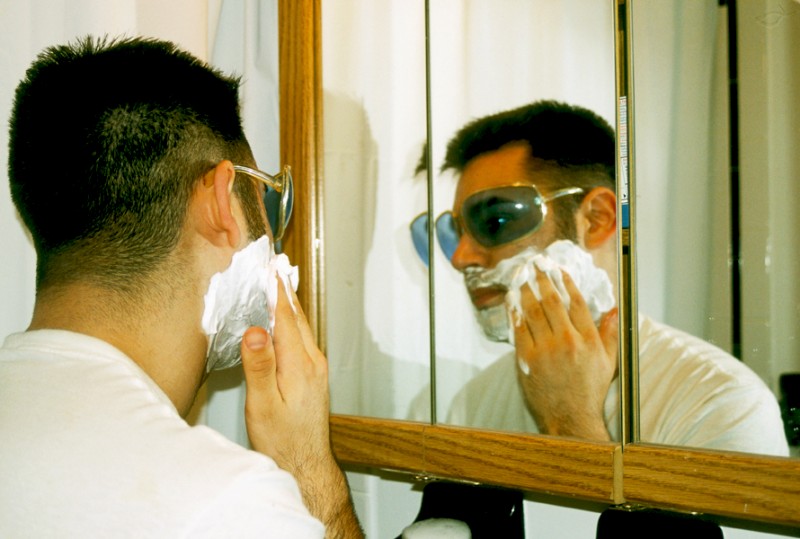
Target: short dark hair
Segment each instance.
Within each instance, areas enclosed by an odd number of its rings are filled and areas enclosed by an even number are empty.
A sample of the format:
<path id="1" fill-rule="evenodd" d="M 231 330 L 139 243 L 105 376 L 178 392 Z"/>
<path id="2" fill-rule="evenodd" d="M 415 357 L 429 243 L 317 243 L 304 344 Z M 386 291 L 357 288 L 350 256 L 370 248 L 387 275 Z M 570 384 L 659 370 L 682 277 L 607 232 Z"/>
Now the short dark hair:
<path id="1" fill-rule="evenodd" d="M 595 187 L 602 186 L 615 190 L 615 140 L 613 128 L 601 117 L 588 109 L 552 100 L 543 100 L 474 120 L 460 129 L 448 143 L 441 171 L 451 169 L 461 173 L 470 161 L 483 154 L 498 150 L 509 144 L 522 142 L 528 145 L 531 169 L 547 169 L 552 183 L 549 188 L 572 187 L 582 187 L 585 193 Z M 574 225 L 572 216 L 578 207 L 578 197 L 565 197 L 555 202 L 556 216 L 566 238 L 574 236 Z"/>
<path id="2" fill-rule="evenodd" d="M 94 38 L 89 36 L 70 44 L 48 48 L 38 56 L 17 88 L 10 121 L 8 170 L 13 201 L 32 235 L 37 254 L 37 287 L 79 279 L 89 279 L 97 284 L 121 290 L 129 289 L 138 277 L 154 270 L 177 245 L 189 200 L 197 181 L 221 160 L 253 161 L 242 127 L 238 97 L 239 79 L 225 76 L 169 42 L 146 38 Z M 242 200 L 252 197 L 240 195 L 252 184 L 236 181 L 235 187 Z"/>

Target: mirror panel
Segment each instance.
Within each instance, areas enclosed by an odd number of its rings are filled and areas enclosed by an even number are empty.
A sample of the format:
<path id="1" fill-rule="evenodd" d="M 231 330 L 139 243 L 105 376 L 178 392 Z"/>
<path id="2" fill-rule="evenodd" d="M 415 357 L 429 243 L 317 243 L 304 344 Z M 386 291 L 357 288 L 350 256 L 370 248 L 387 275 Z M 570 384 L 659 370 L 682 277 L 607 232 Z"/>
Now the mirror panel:
<path id="1" fill-rule="evenodd" d="M 742 360 L 761 376 L 781 401 L 785 415 L 788 411 L 788 395 L 780 390 L 780 377 L 787 374 L 794 374 L 792 435 L 789 436 L 791 456 L 800 457 L 800 415 L 798 378 L 800 373 L 800 289 L 797 283 L 800 272 L 800 238 L 796 232 L 800 229 L 800 214 L 794 204 L 800 194 L 800 155 L 796 150 L 800 142 L 800 56 L 800 2 L 788 0 L 770 1 L 742 1 L 737 4 L 739 72 L 740 194 L 741 229 L 740 238 L 742 277 Z"/>
<path id="2" fill-rule="evenodd" d="M 771 2 L 758 0 L 736 3 L 736 39 L 730 40 L 728 6 L 687 0 L 656 2 L 633 2 L 635 155 L 639 309 L 641 317 L 639 362 L 641 441 L 648 442 L 782 455 L 786 453 L 777 403 L 779 374 L 800 371 L 796 334 L 800 323 L 797 285 L 797 213 L 790 205 L 798 188 L 793 180 L 800 164 L 797 153 L 790 150 L 798 142 L 798 58 L 788 52 L 797 50 L 800 25 L 800 5 L 792 0 Z M 722 359 L 712 368 L 707 361 L 693 366 L 673 355 L 677 342 L 684 341 L 693 356 L 720 357 L 720 353 L 672 334 L 669 348 L 659 352 L 675 358 L 668 371 L 660 372 L 649 358 L 655 349 L 652 320 L 657 320 L 698 337 L 741 359 L 749 371 L 739 372 L 740 362 Z M 729 58 L 738 70 L 738 87 L 729 88 Z M 766 385 L 747 380 L 755 371 Z"/>
<path id="3" fill-rule="evenodd" d="M 740 519 L 785 524 L 796 528 L 800 523 L 797 508 L 800 504 L 800 459 L 750 457 L 721 452 L 679 450 L 663 446 L 655 447 L 637 443 L 626 446 L 624 461 L 619 446 L 578 442 L 544 436 L 534 437 L 369 418 L 334 415 L 331 420 L 332 443 L 340 461 L 351 465 L 404 470 L 417 475 L 429 475 L 476 481 L 579 499 L 604 499 L 616 504 L 629 503 L 729 516 Z M 287 84 L 281 88 L 282 151 L 293 163 L 304 162 L 308 173 L 296 178 L 298 197 L 314 196 L 313 184 L 321 175 L 319 122 L 311 121 L 321 102 L 319 80 L 314 71 L 315 58 L 319 58 L 319 0 L 280 0 L 281 80 L 289 81 L 292 75 L 307 85 Z M 301 300 L 308 314 L 323 301 L 324 286 L 315 287 L 315 280 L 300 274 L 309 297 Z M 304 260 L 318 257 L 320 236 L 306 234 L 298 238 L 297 258 Z M 574 476 L 576 481 L 559 481 L 563 473 L 570 475 L 575 461 L 598 464 L 590 482 L 584 473 Z M 526 463 L 509 467 L 504 459 L 485 459 L 486 455 L 509 446 Z M 545 462 L 553 470 L 548 477 L 537 471 Z M 297 55 L 297 42 L 310 44 Z M 741 474 L 747 477 L 747 488 L 742 490 Z M 314 197 L 310 202 L 312 206 L 323 201 Z M 314 215 L 312 225 L 321 226 Z"/>
<path id="4" fill-rule="evenodd" d="M 324 233 L 327 304 L 327 352 L 330 364 L 333 412 L 396 419 L 406 419 L 412 397 L 429 381 L 429 308 L 426 269 L 418 262 L 409 238 L 409 224 L 414 215 L 427 209 L 426 182 L 413 179 L 426 131 L 425 20 L 424 0 L 396 2 L 388 0 L 327 0 L 322 2 L 322 21 L 324 125 Z M 430 408 L 426 395 L 422 406 Z"/>
<path id="5" fill-rule="evenodd" d="M 560 2 L 513 0 L 494 2 L 465 2 L 452 0 L 432 2 L 430 6 L 431 91 L 433 215 L 453 209 L 454 196 L 459 175 L 451 171 L 441 172 L 447 145 L 457 131 L 472 120 L 542 100 L 554 100 L 587 108 L 605 119 L 611 126 L 615 125 L 615 91 L 613 2 L 580 1 Z M 513 345 L 487 340 L 478 322 L 461 273 L 452 266 L 438 244 L 434 247 L 436 355 L 436 419 L 442 424 L 526 432 L 538 432 L 517 385 L 513 366 L 493 379 L 512 391 L 496 391 L 497 384 L 476 389 L 476 376 L 486 381 L 489 372 L 512 361 Z M 611 426 L 616 432 L 618 391 L 615 384 L 609 395 Z M 510 394 L 520 395 L 512 404 L 505 399 Z"/>

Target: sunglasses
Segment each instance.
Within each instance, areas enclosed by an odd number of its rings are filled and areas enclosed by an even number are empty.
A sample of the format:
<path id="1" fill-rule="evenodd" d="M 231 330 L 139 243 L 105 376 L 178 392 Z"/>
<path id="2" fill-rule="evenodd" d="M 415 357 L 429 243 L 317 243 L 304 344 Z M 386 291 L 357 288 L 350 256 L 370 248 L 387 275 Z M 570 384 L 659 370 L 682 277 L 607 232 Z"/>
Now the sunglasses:
<path id="1" fill-rule="evenodd" d="M 435 231 L 439 244 L 447 259 L 450 261 L 462 236 L 466 232 L 481 245 L 488 248 L 496 247 L 510 243 L 533 233 L 541 227 L 547 214 L 547 203 L 558 198 L 581 193 L 583 189 L 576 187 L 560 189 L 547 196 L 542 195 L 536 186 L 527 184 L 492 188 L 479 191 L 466 198 L 461 206 L 460 215 L 454 215 L 450 210 L 443 213 L 435 220 Z M 417 253 L 427 266 L 429 262 L 428 229 L 428 213 L 422 213 L 413 220 L 410 227 L 413 244 Z"/>
<path id="2" fill-rule="evenodd" d="M 233 169 L 265 184 L 266 188 L 263 195 L 263 200 L 269 224 L 273 233 L 274 242 L 278 242 L 284 235 L 292 214 L 294 194 L 291 169 L 288 165 L 278 174 L 273 176 L 256 169 L 239 165 L 234 165 Z"/>

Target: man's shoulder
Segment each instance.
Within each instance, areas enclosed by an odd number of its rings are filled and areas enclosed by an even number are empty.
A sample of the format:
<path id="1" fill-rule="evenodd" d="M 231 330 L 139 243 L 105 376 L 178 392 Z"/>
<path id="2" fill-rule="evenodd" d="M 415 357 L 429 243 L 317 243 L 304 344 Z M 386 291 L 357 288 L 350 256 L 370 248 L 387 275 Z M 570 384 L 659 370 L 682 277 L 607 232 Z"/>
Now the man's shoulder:
<path id="1" fill-rule="evenodd" d="M 756 385 L 763 385 L 761 379 L 747 366 L 728 352 L 713 343 L 679 329 L 643 316 L 640 326 L 639 340 L 640 356 L 639 355 L 640 374 L 664 372 L 676 375 L 687 376 L 692 373 L 696 375 L 703 373 L 717 377 L 717 381 L 725 379 L 743 384 Z"/>
<path id="2" fill-rule="evenodd" d="M 673 327 L 645 318 L 640 326 L 640 355 L 639 362 L 641 438 L 650 442 L 781 455 L 787 454 L 786 444 L 776 399 L 762 379 L 745 364 L 715 345 Z"/>

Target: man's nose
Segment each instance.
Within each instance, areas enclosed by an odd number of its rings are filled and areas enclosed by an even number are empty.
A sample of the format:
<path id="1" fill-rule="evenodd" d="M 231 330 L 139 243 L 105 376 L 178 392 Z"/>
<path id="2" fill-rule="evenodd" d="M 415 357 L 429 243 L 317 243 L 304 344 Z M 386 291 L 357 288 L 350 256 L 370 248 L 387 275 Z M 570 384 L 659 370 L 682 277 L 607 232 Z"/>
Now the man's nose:
<path id="1" fill-rule="evenodd" d="M 473 267 L 477 266 L 485 268 L 490 267 L 489 253 L 487 249 L 481 245 L 469 234 L 466 233 L 461 236 L 454 252 L 451 258 L 451 263 L 456 270 L 463 271 L 469 267 Z"/>

